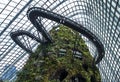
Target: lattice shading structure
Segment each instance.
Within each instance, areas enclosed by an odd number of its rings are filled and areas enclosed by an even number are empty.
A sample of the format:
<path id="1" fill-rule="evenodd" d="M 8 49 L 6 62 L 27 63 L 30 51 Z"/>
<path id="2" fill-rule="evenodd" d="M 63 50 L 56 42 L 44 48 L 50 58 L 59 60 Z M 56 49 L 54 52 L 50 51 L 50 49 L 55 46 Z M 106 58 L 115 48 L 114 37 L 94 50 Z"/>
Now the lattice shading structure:
<path id="1" fill-rule="evenodd" d="M 2 79 L 6 79 L 10 81 L 14 80 L 16 77 L 16 72 L 22 69 L 29 56 L 30 55 L 26 52 L 15 43 L 10 37 L 10 33 L 19 30 L 23 30 L 27 31 L 36 36 L 41 37 L 43 36 L 40 34 L 38 35 L 37 29 L 35 28 L 27 18 L 27 17 L 26 13 L 29 8 L 34 7 L 40 7 L 51 11 L 66 17 L 82 25 L 90 31 L 97 36 L 97 37 L 102 43 L 104 45 L 105 55 L 101 62 L 97 65 L 100 71 L 101 76 L 102 78 L 102 82 L 120 82 L 120 54 L 120 0 L 4 0 L 6 1 L 1 0 L 0 3 L 0 54 L 0 78 Z M 46 29 L 48 31 L 49 31 L 54 27 L 60 24 L 55 22 L 47 19 L 42 19 L 42 23 Z M 85 41 L 93 57 L 97 54 L 97 50 L 94 44 L 87 38 L 83 36 L 82 37 Z M 39 43 L 26 36 L 22 36 L 25 38 L 26 42 L 30 42 L 30 46 L 31 44 L 34 51 L 36 47 Z M 21 39 L 23 38 L 19 37 L 23 42 L 24 44 L 25 42 Z"/>

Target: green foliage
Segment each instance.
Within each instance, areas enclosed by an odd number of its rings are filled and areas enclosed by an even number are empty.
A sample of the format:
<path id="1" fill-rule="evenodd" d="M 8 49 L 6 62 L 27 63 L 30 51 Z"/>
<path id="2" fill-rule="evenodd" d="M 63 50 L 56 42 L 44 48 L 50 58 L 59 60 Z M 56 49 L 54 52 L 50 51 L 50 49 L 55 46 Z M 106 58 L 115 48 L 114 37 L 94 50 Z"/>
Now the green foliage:
<path id="1" fill-rule="evenodd" d="M 50 33 L 54 41 L 52 44 L 40 45 L 39 45 L 34 54 L 31 54 L 28 61 L 27 60 L 26 64 L 21 72 L 18 73 L 18 80 L 17 78 L 16 82 L 59 82 L 57 76 L 58 75 L 54 75 L 59 69 L 63 69 L 64 67 L 68 73 L 67 77 L 62 81 L 64 82 L 69 82 L 70 78 L 75 75 L 77 74 L 81 74 L 86 80 L 87 82 L 91 82 L 90 79 L 93 74 L 95 77 L 96 82 L 101 82 L 100 77 L 99 71 L 95 66 L 95 69 L 92 68 L 92 61 L 93 59 L 89 52 L 89 51 L 83 39 L 81 38 L 79 33 L 68 28 L 68 27 L 61 25 L 58 30 L 54 29 L 50 31 Z M 74 47 L 78 51 L 82 53 L 82 60 L 79 59 L 74 57 L 73 52 Z M 88 66 L 88 70 L 87 71 L 83 68 L 83 64 L 87 65 Z M 59 54 L 60 49 L 64 50 L 60 52 L 63 54 L 61 55 Z M 78 45 L 77 46 L 77 49 L 75 46 L 74 44 Z M 77 38 L 75 41 L 76 36 Z M 65 49 L 66 51 L 66 52 L 64 51 Z M 46 54 L 46 56 L 43 55 Z M 76 35 L 77 33 L 77 36 Z"/>

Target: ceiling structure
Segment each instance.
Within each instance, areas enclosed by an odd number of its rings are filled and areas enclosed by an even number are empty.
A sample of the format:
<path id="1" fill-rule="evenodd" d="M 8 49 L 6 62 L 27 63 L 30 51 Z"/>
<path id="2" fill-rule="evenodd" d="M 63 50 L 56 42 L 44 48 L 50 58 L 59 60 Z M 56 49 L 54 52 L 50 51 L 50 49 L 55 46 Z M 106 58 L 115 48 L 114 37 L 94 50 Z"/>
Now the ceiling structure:
<path id="1" fill-rule="evenodd" d="M 111 82 L 116 81 L 114 82 L 119 82 L 120 74 L 120 69 L 119 71 L 120 63 L 120 59 L 119 61 L 120 55 L 120 0 L 0 0 L 0 51 L 0 77 L 3 78 L 9 77 L 9 80 L 15 79 L 13 78 L 16 77 L 16 71 L 17 71 L 21 70 L 27 60 L 29 56 L 29 54 L 20 47 L 11 39 L 10 34 L 12 32 L 19 30 L 23 30 L 28 31 L 33 34 L 37 36 L 37 30 L 31 23 L 28 19 L 26 14 L 28 9 L 32 7 L 40 7 L 51 11 L 66 17 L 82 25 L 89 30 L 98 37 L 103 44 L 105 48 L 105 56 L 101 62 L 97 65 L 101 73 L 102 79 L 103 82 Z M 50 20 L 44 18 L 43 20 L 42 18 L 42 23 L 46 29 L 48 31 L 52 29 L 52 27 L 54 27 L 60 24 Z M 90 40 L 83 36 L 83 38 L 88 46 L 90 51 L 93 56 L 97 53 L 96 49 L 92 42 Z M 30 44 L 30 46 L 31 44 L 34 51 L 35 49 L 39 43 L 29 38 Z M 28 38 L 24 36 L 26 41 Z M 10 75 L 12 76 L 10 78 L 9 74 Z M 25 43 L 24 40 L 23 43 Z"/>

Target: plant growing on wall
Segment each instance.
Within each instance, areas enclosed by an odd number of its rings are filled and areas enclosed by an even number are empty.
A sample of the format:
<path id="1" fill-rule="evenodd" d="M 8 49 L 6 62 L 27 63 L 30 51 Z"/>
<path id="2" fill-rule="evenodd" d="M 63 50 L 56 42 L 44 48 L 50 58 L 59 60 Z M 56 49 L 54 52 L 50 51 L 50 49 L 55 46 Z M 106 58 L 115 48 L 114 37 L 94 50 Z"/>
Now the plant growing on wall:
<path id="1" fill-rule="evenodd" d="M 16 81 L 17 82 L 71 82 L 101 82 L 99 71 L 95 65 L 93 70 L 93 68 L 92 63 L 93 59 L 84 41 L 78 32 L 74 31 L 67 27 L 62 25 L 61 25 L 56 29 L 57 28 L 53 28 L 50 32 L 54 42 L 51 44 L 43 44 L 39 45 L 34 54 L 31 54 L 28 61 L 27 61 L 25 66 L 24 67 L 21 72 L 18 73 L 18 77 Z M 45 53 L 46 55 L 43 54 Z"/>

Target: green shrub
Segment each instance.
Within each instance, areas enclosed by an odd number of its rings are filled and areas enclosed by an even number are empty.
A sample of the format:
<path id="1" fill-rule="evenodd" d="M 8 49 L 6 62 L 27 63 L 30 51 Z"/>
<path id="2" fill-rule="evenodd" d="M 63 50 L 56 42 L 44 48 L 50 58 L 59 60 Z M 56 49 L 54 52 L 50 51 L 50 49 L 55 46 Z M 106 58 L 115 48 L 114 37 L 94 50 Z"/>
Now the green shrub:
<path id="1" fill-rule="evenodd" d="M 60 77 L 60 73 L 58 73 L 59 70 L 64 69 L 68 72 L 68 75 L 64 78 L 62 82 L 69 82 L 71 78 L 72 77 L 78 74 L 85 78 L 86 82 L 91 82 L 91 77 L 95 76 L 95 81 L 97 82 L 101 82 L 100 77 L 99 71 L 96 66 L 94 70 L 92 67 L 92 61 L 93 59 L 84 41 L 81 37 L 78 32 L 74 31 L 69 28 L 65 26 L 61 25 L 57 31 L 54 29 L 50 31 L 50 33 L 52 37 L 54 42 L 52 44 L 40 45 L 38 47 L 35 52 L 35 53 L 30 55 L 29 59 L 21 72 L 18 73 L 18 80 L 17 78 L 16 82 L 59 82 L 58 80 Z M 82 55 L 82 59 L 81 59 L 74 57 L 73 50 L 75 50 L 81 53 Z M 62 55 L 60 57 L 60 49 L 65 49 L 65 52 L 61 51 Z M 39 56 L 40 52 L 43 56 Z M 45 55 L 46 53 L 46 56 L 43 55 Z M 93 78 L 92 80 L 94 80 Z M 44 53 L 45 51 L 45 54 Z"/>

